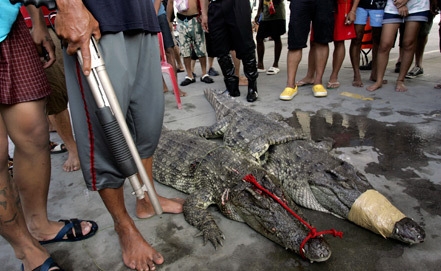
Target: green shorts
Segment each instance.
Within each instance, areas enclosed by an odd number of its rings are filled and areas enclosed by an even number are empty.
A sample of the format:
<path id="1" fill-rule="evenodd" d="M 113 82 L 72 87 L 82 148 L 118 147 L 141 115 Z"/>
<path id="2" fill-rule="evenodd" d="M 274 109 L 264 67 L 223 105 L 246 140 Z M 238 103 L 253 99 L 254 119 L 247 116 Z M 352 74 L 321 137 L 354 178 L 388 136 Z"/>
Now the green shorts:
<path id="1" fill-rule="evenodd" d="M 138 151 L 141 158 L 147 158 L 152 157 L 158 143 L 163 124 L 164 108 L 164 96 L 162 86 L 162 74 L 160 64 L 159 46 L 157 35 L 142 33 L 132 34 L 119 33 L 103 35 L 99 43 L 106 69 L 122 112 L 126 118 L 127 125 L 131 133 Z M 65 67 L 69 98 L 70 109 L 82 171 L 87 187 L 92 190 L 99 190 L 105 188 L 117 188 L 123 185 L 126 177 L 122 174 L 114 154 L 110 149 L 104 132 L 97 114 L 98 109 L 86 79 L 83 75 L 75 56 L 69 56 L 65 55 Z"/>

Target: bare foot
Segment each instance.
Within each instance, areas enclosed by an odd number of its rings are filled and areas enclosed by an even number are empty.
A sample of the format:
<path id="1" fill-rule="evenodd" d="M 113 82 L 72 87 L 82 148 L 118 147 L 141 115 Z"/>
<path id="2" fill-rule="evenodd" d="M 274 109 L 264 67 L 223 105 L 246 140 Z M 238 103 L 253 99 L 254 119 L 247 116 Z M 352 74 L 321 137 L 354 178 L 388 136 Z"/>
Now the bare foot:
<path id="1" fill-rule="evenodd" d="M 362 87 L 364 86 L 362 81 L 360 80 L 356 80 L 354 79 L 352 83 L 352 86 L 357 87 Z"/>
<path id="2" fill-rule="evenodd" d="M 185 200 L 181 198 L 173 198 L 171 199 L 160 196 L 157 196 L 160 204 L 162 208 L 165 213 L 176 213 L 174 214 L 182 213 L 182 206 Z M 143 200 L 136 199 L 136 216 L 141 219 L 150 217 L 156 214 L 154 209 L 147 195 Z"/>
<path id="3" fill-rule="evenodd" d="M 306 77 L 296 82 L 296 84 L 298 87 L 310 85 L 314 84 L 314 78 L 308 78 Z"/>
<path id="4" fill-rule="evenodd" d="M 124 264 L 131 269 L 149 271 L 156 270 L 156 264 L 160 265 L 165 261 L 162 255 L 154 249 L 151 245 L 146 242 L 144 238 L 136 227 L 133 221 L 131 219 L 131 223 L 119 224 L 115 224 L 115 231 L 117 232 L 122 252 L 122 256 Z"/>
<path id="5" fill-rule="evenodd" d="M 368 91 L 375 91 L 383 86 L 381 85 L 383 84 L 378 83 L 374 83 L 376 84 L 371 85 L 366 88 Z"/>
<path id="6" fill-rule="evenodd" d="M 373 82 L 374 82 L 378 81 L 372 77 L 369 79 L 369 80 Z M 384 79 L 382 83 L 383 84 L 387 84 L 388 82 L 389 81 Z"/>
<path id="7" fill-rule="evenodd" d="M 64 222 L 61 222 L 49 221 L 49 223 L 45 225 L 43 225 L 39 228 L 33 227 L 32 225 L 28 225 L 31 234 L 36 240 L 41 241 L 45 241 L 50 240 L 55 238 L 58 233 L 64 226 Z M 92 225 L 90 222 L 85 221 L 81 221 L 82 235 L 86 235 L 91 231 Z M 67 236 L 63 237 L 67 239 Z"/>
<path id="8" fill-rule="evenodd" d="M 400 80 L 397 80 L 396 82 L 396 86 L 395 91 L 400 92 L 405 92 L 409 89 L 404 85 L 404 81 Z"/>
<path id="9" fill-rule="evenodd" d="M 164 88 L 163 91 L 163 93 L 167 93 L 169 91 L 168 88 Z"/>
<path id="10" fill-rule="evenodd" d="M 179 88 L 180 97 L 184 97 L 187 96 L 187 93 L 183 91 L 180 89 Z"/>
<path id="11" fill-rule="evenodd" d="M 80 162 L 78 156 L 73 154 L 74 153 L 70 152 L 69 151 L 68 158 L 63 165 L 63 170 L 66 172 L 71 172 L 79 170 L 81 168 L 80 166 Z"/>

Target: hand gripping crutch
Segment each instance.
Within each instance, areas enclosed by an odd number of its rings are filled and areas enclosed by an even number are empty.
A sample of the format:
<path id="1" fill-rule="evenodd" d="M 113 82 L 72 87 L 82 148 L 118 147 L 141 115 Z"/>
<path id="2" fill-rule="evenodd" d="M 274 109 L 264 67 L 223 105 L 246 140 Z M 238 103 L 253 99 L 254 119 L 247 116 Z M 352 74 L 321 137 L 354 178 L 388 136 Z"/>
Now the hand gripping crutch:
<path id="1" fill-rule="evenodd" d="M 115 158 L 121 173 L 129 179 L 135 194 L 138 199 L 144 199 L 144 191 L 148 191 L 147 192 L 156 214 L 162 214 L 162 209 L 151 184 L 129 130 L 126 123 L 124 116 L 105 68 L 104 62 L 95 39 L 92 37 L 89 45 L 91 56 L 91 73 L 86 77 L 98 108 L 96 113 L 105 134 L 110 149 Z M 55 8 L 55 0 L 10 0 L 11 3 L 21 2 L 26 5 L 31 4 L 38 6 L 44 5 L 50 8 Z M 81 52 L 77 51 L 78 61 L 82 64 L 82 59 Z M 143 182 L 142 187 L 136 174 L 139 173 Z M 120 140 L 123 136 L 125 140 Z"/>

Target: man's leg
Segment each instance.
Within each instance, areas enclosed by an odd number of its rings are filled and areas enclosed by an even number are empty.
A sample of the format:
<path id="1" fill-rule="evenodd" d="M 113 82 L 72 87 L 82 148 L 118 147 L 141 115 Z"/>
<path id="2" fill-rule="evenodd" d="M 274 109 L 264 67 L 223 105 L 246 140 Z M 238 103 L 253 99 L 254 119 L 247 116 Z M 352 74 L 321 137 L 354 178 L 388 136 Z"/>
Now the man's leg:
<path id="1" fill-rule="evenodd" d="M 17 190 L 9 174 L 7 165 L 8 155 L 8 142 L 6 128 L 3 119 L 3 112 L 5 108 L 0 104 L 0 235 L 8 241 L 14 250 L 16 258 L 21 260 L 23 263 L 24 270 L 32 270 L 40 265 L 51 255 L 33 238 L 29 232 L 23 215 Z"/>
<path id="2" fill-rule="evenodd" d="M 155 189 L 155 193 L 162 208 L 164 212 L 169 213 L 182 213 L 182 205 L 184 200 L 179 198 L 171 199 L 166 198 L 161 196 L 157 194 Z M 138 199 L 136 202 L 136 214 L 138 218 L 147 218 L 156 214 L 146 191 L 145 194 L 145 198 L 141 200 Z M 141 160 L 143 164 L 150 181 L 151 186 L 154 190 L 153 176 L 152 169 L 153 162 L 153 158 L 152 157 Z M 141 180 L 140 175 L 138 180 Z"/>
<path id="3" fill-rule="evenodd" d="M 308 63 L 307 72 L 306 76 L 297 82 L 296 83 L 299 87 L 301 86 L 313 84 L 314 83 L 315 67 L 315 51 L 316 49 L 315 42 L 310 42 L 310 49 L 308 55 Z M 288 56 L 289 58 L 289 53 Z"/>
<path id="4" fill-rule="evenodd" d="M 155 270 L 155 264 L 162 264 L 164 260 L 161 254 L 148 244 L 137 228 L 133 220 L 128 213 L 125 207 L 123 190 L 123 186 L 119 187 L 121 188 L 115 189 L 108 188 L 98 191 L 105 205 L 112 217 L 114 222 L 114 228 L 118 235 L 122 253 L 123 261 L 125 265 L 132 269 L 141 270 Z"/>
<path id="5" fill-rule="evenodd" d="M 328 58 L 329 54 L 329 45 L 327 44 L 315 43 L 315 72 L 314 85 L 318 84 L 322 84 L 322 78 L 324 73 Z"/>
<path id="6" fill-rule="evenodd" d="M 67 108 L 59 113 L 48 116 L 50 120 L 55 126 L 55 128 L 62 141 L 63 141 L 68 151 L 68 157 L 63 166 L 63 170 L 67 172 L 75 171 L 80 169 L 80 163 L 76 143 L 74 138 L 70 118 L 70 114 Z"/>
<path id="7" fill-rule="evenodd" d="M 26 223 L 31 234 L 39 241 L 53 239 L 64 225 L 64 222 L 59 222 L 49 221 L 47 215 L 47 200 L 50 177 L 51 166 L 49 146 L 49 137 L 47 119 L 45 111 L 45 99 L 42 100 L 17 104 L 10 107 L 6 112 L 2 112 L 9 135 L 15 145 L 14 160 L 14 177 L 19 193 Z M 85 235 L 91 231 L 91 224 L 86 221 L 81 222 L 83 233 Z"/>
<path id="8" fill-rule="evenodd" d="M 288 51 L 287 60 L 287 82 L 286 86 L 292 88 L 296 88 L 296 84 L 295 80 L 297 71 L 298 70 L 298 66 L 302 58 L 302 49 L 298 49 L 296 50 L 290 50 Z"/>

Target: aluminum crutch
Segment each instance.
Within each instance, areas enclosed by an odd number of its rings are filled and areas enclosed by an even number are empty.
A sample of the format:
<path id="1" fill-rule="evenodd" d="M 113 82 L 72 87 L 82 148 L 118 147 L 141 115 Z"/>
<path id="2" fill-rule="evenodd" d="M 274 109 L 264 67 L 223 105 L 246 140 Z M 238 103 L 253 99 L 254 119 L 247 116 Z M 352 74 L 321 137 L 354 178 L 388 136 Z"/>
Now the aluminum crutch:
<path id="1" fill-rule="evenodd" d="M 129 130 L 120 106 L 109 78 L 100 52 L 96 40 L 92 37 L 89 45 L 91 56 L 91 73 L 86 77 L 98 108 L 96 113 L 107 139 L 109 147 L 114 155 L 119 168 L 122 174 L 128 178 L 134 191 L 134 193 L 138 199 L 144 199 L 144 191 L 146 191 L 157 215 L 163 212 L 142 162 Z M 20 2 L 26 5 L 32 4 L 38 7 L 43 5 L 51 9 L 56 7 L 55 0 L 9 0 L 13 4 Z M 81 52 L 78 50 L 77 55 L 79 61 L 82 67 L 82 59 Z M 141 187 L 137 174 L 138 172 L 143 182 Z M 120 139 L 124 137 L 124 142 Z"/>

